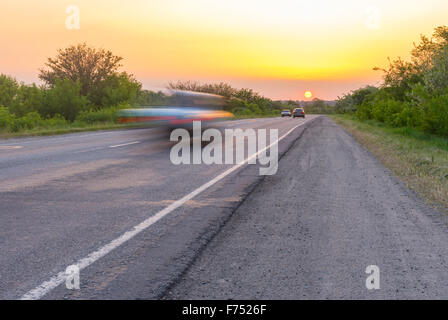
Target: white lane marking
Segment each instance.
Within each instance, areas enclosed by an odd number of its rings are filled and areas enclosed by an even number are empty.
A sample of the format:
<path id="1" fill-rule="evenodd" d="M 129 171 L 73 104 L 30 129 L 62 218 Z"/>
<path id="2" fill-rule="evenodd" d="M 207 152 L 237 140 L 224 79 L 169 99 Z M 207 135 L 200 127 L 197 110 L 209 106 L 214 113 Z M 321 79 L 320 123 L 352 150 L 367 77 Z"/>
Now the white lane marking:
<path id="1" fill-rule="evenodd" d="M 0 150 L 9 150 L 20 149 L 24 147 L 22 146 L 14 146 L 0 145 Z"/>
<path id="2" fill-rule="evenodd" d="M 132 229 L 126 232 L 119 237 L 81 259 L 74 264 L 78 266 L 79 270 L 83 270 L 126 242 L 163 218 L 170 213 L 226 177 L 227 176 L 246 164 L 252 159 L 281 141 L 298 127 L 306 123 L 306 121 L 304 121 L 294 127 L 276 141 L 272 143 L 268 146 L 249 157 L 243 162 L 232 167 L 198 188 L 189 194 L 174 202 L 170 205 L 137 225 Z M 55 275 L 37 287 L 31 290 L 22 296 L 20 300 L 36 300 L 41 298 L 61 284 L 65 282 L 66 278 L 65 267 L 64 270 Z"/>
<path id="3" fill-rule="evenodd" d="M 139 141 L 135 141 L 133 142 L 117 145 L 115 145 L 107 147 L 100 147 L 92 148 L 84 150 L 76 151 L 72 153 L 74 154 L 84 153 L 91 152 L 100 150 L 104 150 L 108 148 L 116 148 L 131 145 L 136 144 L 141 142 Z"/>
<path id="4" fill-rule="evenodd" d="M 140 143 L 140 141 L 133 141 L 135 142 L 124 143 L 126 144 L 121 144 L 117 145 L 109 146 L 109 148 L 116 148 L 125 146 L 132 145 Z"/>

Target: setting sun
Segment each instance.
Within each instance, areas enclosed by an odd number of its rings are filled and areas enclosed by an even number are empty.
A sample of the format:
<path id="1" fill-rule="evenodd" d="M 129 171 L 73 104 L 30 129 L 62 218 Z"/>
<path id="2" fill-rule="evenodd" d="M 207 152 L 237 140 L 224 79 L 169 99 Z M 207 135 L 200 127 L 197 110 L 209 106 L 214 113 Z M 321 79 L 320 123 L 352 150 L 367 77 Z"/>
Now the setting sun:
<path id="1" fill-rule="evenodd" d="M 309 97 L 310 99 L 313 95 L 311 91 L 306 91 L 304 94 L 305 98 L 309 99 Z"/>

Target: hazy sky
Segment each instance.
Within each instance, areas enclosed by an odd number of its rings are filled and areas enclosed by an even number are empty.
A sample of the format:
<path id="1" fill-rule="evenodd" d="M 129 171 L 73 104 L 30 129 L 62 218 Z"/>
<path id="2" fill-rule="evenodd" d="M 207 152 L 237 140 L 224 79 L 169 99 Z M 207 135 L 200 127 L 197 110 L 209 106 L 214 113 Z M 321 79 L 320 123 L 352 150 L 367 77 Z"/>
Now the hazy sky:
<path id="1" fill-rule="evenodd" d="M 305 90 L 311 90 L 315 96 L 325 99 L 332 99 L 345 92 L 369 83 L 377 84 L 382 75 L 371 69 L 376 66 L 387 66 L 387 57 L 407 56 L 413 42 L 418 40 L 420 33 L 431 34 L 434 27 L 448 24 L 448 0 L 442 0 L 270 0 L 83 0 L 0 0 L 0 73 L 9 74 L 24 82 L 37 81 L 38 69 L 43 66 L 47 57 L 55 55 L 57 49 L 81 42 L 107 49 L 125 58 L 124 69 L 132 73 L 148 88 L 162 87 L 170 80 L 226 81 L 238 87 L 250 87 L 271 98 L 302 99 Z M 80 9 L 80 30 L 68 29 L 65 22 L 70 15 L 66 11 L 71 4 Z"/>

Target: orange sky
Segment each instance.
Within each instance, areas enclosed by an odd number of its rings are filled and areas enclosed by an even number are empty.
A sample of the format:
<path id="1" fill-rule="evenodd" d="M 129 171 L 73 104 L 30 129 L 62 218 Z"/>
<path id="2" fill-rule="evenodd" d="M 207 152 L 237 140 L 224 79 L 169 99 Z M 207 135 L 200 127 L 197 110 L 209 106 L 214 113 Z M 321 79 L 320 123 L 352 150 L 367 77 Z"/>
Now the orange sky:
<path id="1" fill-rule="evenodd" d="M 310 1 L 290 0 L 136 0 L 129 1 L 107 0 L 2 0 L 0 7 L 0 73 L 10 74 L 25 82 L 37 81 L 38 68 L 42 67 L 47 57 L 54 56 L 57 49 L 81 42 L 108 49 L 124 57 L 125 70 L 132 72 L 148 89 L 162 87 L 170 80 L 226 81 L 238 87 L 250 87 L 269 97 L 276 99 L 302 99 L 306 90 L 311 90 L 316 98 L 333 99 L 347 91 L 369 83 L 377 84 L 381 75 L 371 70 L 375 66 L 386 66 L 388 56 L 407 56 L 413 41 L 417 41 L 420 33 L 431 34 L 434 27 L 448 24 L 448 0 L 314 0 Z M 66 29 L 67 8 L 70 4 L 80 8 L 80 30 Z"/>

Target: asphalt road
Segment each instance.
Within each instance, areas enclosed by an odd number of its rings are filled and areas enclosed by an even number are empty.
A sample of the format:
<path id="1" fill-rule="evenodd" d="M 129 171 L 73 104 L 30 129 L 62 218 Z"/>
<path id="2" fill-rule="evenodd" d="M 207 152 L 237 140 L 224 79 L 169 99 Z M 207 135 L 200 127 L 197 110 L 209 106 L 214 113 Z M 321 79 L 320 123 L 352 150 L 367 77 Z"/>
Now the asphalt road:
<path id="1" fill-rule="evenodd" d="M 165 131 L 156 129 L 142 129 L 74 134 L 62 136 L 6 140 L 0 143 L 0 268 L 0 299 L 63 297 L 67 295 L 94 298 L 152 298 L 161 297 L 224 222 L 246 193 L 248 188 L 258 180 L 258 167 L 252 166 L 249 171 L 237 170 L 221 181 L 207 188 L 131 239 L 117 245 L 116 240 L 143 222 L 151 218 L 234 166 L 230 165 L 173 165 L 168 155 L 172 146 Z M 221 128 L 279 128 L 279 137 L 305 121 L 301 119 L 275 119 L 229 121 L 216 124 Z M 82 291 L 69 293 L 57 275 L 65 272 L 66 267 L 86 258 L 90 259 L 80 274 Z M 302 129 L 298 128 L 280 143 L 280 150 L 286 147 Z M 91 259 L 91 254 L 99 250 L 104 257 Z"/>
<path id="2" fill-rule="evenodd" d="M 54 137 L 5 140 L 0 145 L 0 299 L 250 299 L 254 298 L 307 299 L 448 298 L 448 231 L 443 214 L 425 205 L 350 136 L 328 118 L 308 116 L 306 120 L 280 118 L 223 122 L 218 125 L 223 128 L 277 128 L 282 139 L 279 144 L 280 158 L 278 174 L 261 178 L 257 165 L 173 165 L 169 159 L 170 144 L 165 133 L 155 129 L 128 130 L 75 134 Z M 73 264 L 81 265 L 80 290 L 68 290 L 65 285 L 65 268 Z M 367 290 L 365 268 L 374 264 L 380 268 L 380 290 Z"/>

